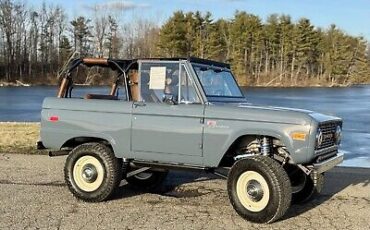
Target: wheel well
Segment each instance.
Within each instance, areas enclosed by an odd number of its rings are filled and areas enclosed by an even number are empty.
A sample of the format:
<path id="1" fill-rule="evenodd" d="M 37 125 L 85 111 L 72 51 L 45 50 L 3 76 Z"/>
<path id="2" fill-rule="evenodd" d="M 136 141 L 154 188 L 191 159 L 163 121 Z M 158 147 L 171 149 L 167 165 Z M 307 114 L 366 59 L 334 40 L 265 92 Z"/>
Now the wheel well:
<path id="1" fill-rule="evenodd" d="M 236 139 L 230 146 L 224 155 L 219 164 L 219 167 L 231 167 L 235 162 L 234 157 L 241 153 L 237 151 L 241 149 L 245 147 L 246 147 L 253 142 L 260 139 L 260 138 L 265 137 L 269 138 L 272 140 L 273 146 L 285 146 L 282 141 L 273 136 L 257 135 L 243 135 Z"/>
<path id="2" fill-rule="evenodd" d="M 76 137 L 71 139 L 70 139 L 63 144 L 61 148 L 62 149 L 72 149 L 82 144 L 92 142 L 101 143 L 105 145 L 111 149 L 113 152 L 113 148 L 109 141 L 106 140 L 101 138 L 91 137 Z"/>

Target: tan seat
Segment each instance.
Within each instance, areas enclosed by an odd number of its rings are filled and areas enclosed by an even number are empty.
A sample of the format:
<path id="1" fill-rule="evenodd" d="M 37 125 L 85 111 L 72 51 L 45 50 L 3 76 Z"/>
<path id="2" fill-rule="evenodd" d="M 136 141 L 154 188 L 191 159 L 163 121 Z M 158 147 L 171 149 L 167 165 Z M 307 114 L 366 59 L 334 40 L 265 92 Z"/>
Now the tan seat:
<path id="1" fill-rule="evenodd" d="M 131 96 L 133 101 L 139 101 L 140 99 L 139 81 L 139 75 L 137 71 L 132 71 L 129 73 L 130 85 L 130 90 Z"/>

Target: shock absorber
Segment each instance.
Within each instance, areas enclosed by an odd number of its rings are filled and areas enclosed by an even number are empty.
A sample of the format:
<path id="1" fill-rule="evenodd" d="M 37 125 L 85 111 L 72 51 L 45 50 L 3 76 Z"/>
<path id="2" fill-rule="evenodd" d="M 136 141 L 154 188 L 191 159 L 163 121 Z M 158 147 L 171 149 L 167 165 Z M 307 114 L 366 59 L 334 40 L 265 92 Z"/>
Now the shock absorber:
<path id="1" fill-rule="evenodd" d="M 271 152 L 271 142 L 270 138 L 264 136 L 261 141 L 261 154 L 264 156 L 269 156 Z"/>

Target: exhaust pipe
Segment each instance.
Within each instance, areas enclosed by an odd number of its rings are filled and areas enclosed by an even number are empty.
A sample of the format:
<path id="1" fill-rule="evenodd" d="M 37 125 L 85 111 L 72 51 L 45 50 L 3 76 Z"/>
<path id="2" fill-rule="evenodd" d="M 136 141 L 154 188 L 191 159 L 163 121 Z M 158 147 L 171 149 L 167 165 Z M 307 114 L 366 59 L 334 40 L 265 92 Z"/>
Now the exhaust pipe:
<path id="1" fill-rule="evenodd" d="M 48 153 L 49 157 L 54 157 L 68 155 L 70 151 L 66 150 L 61 150 L 57 151 L 49 151 Z"/>

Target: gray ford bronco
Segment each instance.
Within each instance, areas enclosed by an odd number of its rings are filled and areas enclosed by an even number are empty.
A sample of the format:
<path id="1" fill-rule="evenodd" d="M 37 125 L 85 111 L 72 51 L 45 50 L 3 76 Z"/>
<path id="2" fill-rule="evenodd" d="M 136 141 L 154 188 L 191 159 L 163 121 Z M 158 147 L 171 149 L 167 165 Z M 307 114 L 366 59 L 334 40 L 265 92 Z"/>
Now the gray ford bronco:
<path id="1" fill-rule="evenodd" d="M 227 189 L 231 205 L 240 216 L 249 221 L 261 223 L 270 223 L 282 217 L 292 203 L 301 203 L 307 201 L 320 191 L 323 185 L 324 173 L 343 161 L 343 155 L 337 151 L 341 141 L 342 119 L 305 110 L 274 107 L 263 107 L 249 104 L 235 80 L 228 64 L 196 58 L 175 58 L 122 60 L 85 58 L 71 60 L 68 69 L 62 76 L 57 97 L 47 98 L 43 102 L 41 118 L 41 138 L 38 144 L 38 149 L 50 149 L 49 156 L 68 155 L 64 170 L 66 182 L 71 193 L 79 199 L 89 202 L 107 201 L 123 179 L 134 187 L 148 190 L 159 186 L 165 179 L 169 170 L 201 170 L 218 175 L 227 179 Z M 75 95 L 74 73 L 80 67 L 88 68 L 97 67 L 107 68 L 116 74 L 111 86 L 106 94 L 95 94 Z"/>

